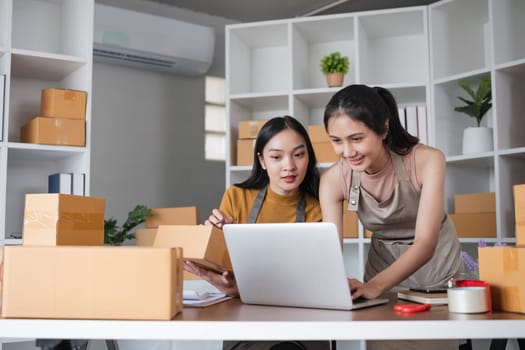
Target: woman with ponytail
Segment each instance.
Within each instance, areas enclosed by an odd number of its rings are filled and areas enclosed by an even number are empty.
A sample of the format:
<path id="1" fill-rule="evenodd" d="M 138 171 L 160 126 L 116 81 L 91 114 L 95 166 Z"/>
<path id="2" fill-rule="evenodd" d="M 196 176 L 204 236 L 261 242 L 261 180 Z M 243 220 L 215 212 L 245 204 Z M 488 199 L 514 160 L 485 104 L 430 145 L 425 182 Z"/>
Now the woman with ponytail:
<path id="1" fill-rule="evenodd" d="M 322 175 L 320 187 L 320 202 L 324 221 L 335 223 L 341 235 L 342 229 L 342 209 L 356 211 L 363 226 L 372 233 L 363 283 L 355 278 L 349 280 L 353 298 L 363 297 L 372 299 L 395 287 L 414 288 L 441 288 L 446 286 L 449 279 L 454 277 L 461 271 L 460 245 L 454 226 L 444 211 L 444 189 L 446 166 L 444 154 L 440 150 L 419 143 L 418 138 L 408 133 L 400 124 L 396 101 L 390 92 L 384 88 L 361 85 L 350 85 L 335 94 L 327 104 L 324 115 L 324 124 L 333 146 L 340 159 Z M 348 200 L 348 208 L 342 208 L 343 200 Z"/>

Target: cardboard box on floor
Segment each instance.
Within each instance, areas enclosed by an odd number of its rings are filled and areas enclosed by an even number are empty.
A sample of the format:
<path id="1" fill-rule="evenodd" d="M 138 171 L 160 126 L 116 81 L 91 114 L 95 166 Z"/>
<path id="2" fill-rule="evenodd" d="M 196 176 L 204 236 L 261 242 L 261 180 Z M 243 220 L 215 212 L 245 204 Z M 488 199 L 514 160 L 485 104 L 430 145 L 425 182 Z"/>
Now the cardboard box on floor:
<path id="1" fill-rule="evenodd" d="M 6 246 L 4 250 L 4 268 L 2 317 L 11 318 L 106 319 L 153 320 L 169 320 L 182 310 L 182 250 L 178 248 L 124 247 L 92 247 L 70 246 L 51 247 L 41 246 Z"/>
<path id="2" fill-rule="evenodd" d="M 479 273 L 480 279 L 491 285 L 491 293 L 494 309 L 515 312 L 525 313 L 525 247 L 478 247 Z"/>
<path id="3" fill-rule="evenodd" d="M 25 201 L 23 232 L 23 245 L 104 245 L 104 218 L 105 198 L 51 193 L 43 193 L 41 194 L 26 194 Z"/>
<path id="4" fill-rule="evenodd" d="M 191 260 L 209 269 L 221 272 L 232 268 L 223 232 L 211 225 L 160 225 L 156 231 L 146 229 L 136 231 L 138 245 L 150 243 L 154 247 L 182 247 L 184 251 L 184 258 Z M 185 279 L 195 279 L 196 276 L 185 271 L 184 276 Z"/>
<path id="5" fill-rule="evenodd" d="M 152 213 L 153 215 L 145 219 L 145 228 L 156 228 L 161 225 L 195 225 L 199 224 L 200 218 L 198 207 L 192 206 L 187 207 L 158 208 L 153 208 Z"/>

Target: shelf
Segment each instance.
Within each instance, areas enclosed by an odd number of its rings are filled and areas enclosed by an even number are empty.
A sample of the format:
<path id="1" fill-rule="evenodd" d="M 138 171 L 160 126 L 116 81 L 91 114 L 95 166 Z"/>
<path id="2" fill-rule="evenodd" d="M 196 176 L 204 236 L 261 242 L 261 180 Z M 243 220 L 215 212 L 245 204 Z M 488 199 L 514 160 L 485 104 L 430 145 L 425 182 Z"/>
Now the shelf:
<path id="1" fill-rule="evenodd" d="M 519 59 L 525 59 L 525 43 L 523 39 L 523 33 L 525 33 L 525 21 L 522 20 L 525 18 L 525 5 L 523 1 L 519 0 L 498 0 L 497 3 L 493 2 L 492 14 L 493 12 L 494 47 L 495 63 L 499 64 Z"/>
<path id="2" fill-rule="evenodd" d="M 86 60 L 80 57 L 63 55 L 48 53 L 40 53 L 33 51 L 12 49 L 12 75 L 16 77 L 55 81 L 59 81 L 86 64 Z"/>
<path id="3" fill-rule="evenodd" d="M 455 166 L 464 166 L 476 168 L 490 168 L 494 166 L 494 152 L 487 152 L 479 154 L 473 156 L 471 155 L 468 156 L 464 155 L 447 157 L 446 161 L 448 165 Z"/>
<path id="4" fill-rule="evenodd" d="M 61 146 L 45 145 L 22 143 L 8 142 L 8 160 L 58 160 L 69 157 L 78 155 L 87 152 L 86 147 Z"/>

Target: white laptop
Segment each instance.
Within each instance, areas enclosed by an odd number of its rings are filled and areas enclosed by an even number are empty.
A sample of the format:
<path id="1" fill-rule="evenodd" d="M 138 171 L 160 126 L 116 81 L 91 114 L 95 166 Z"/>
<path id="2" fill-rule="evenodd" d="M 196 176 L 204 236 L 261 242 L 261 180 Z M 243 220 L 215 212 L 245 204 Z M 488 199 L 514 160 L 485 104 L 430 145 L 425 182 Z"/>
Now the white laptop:
<path id="1" fill-rule="evenodd" d="M 279 224 L 231 224 L 223 227 L 226 242 L 242 302 L 252 304 L 329 309 L 349 310 L 387 303 L 388 299 L 363 300 L 359 302 L 353 302 L 350 293 L 338 233 L 335 225 L 331 223 L 281 223 Z"/>

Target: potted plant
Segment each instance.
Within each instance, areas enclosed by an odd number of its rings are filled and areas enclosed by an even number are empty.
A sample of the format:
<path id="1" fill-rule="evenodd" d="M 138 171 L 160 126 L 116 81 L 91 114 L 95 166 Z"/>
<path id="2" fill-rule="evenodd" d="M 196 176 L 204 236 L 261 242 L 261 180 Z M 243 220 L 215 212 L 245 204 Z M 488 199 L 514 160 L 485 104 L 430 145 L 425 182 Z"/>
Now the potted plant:
<path id="1" fill-rule="evenodd" d="M 459 81 L 459 86 L 470 96 L 471 100 L 458 96 L 458 99 L 465 103 L 466 105 L 454 108 L 455 111 L 467 114 L 468 116 L 476 119 L 477 127 L 469 127 L 464 130 L 463 137 L 463 155 L 491 151 L 493 150 L 493 145 L 492 128 L 485 127 L 481 127 L 481 122 L 483 118 L 492 106 L 491 82 L 489 77 L 483 77 L 474 91 L 466 81 Z"/>
<path id="2" fill-rule="evenodd" d="M 342 56 L 341 53 L 336 51 L 322 57 L 320 66 L 322 71 L 326 76 L 328 86 L 330 87 L 343 86 L 344 75 L 348 72 L 349 68 L 349 60 L 347 56 Z"/>
<path id="3" fill-rule="evenodd" d="M 120 245 L 126 240 L 135 238 L 135 234 L 128 232 L 137 226 L 145 221 L 146 217 L 152 216 L 152 210 L 147 207 L 143 205 L 137 205 L 133 210 L 128 213 L 128 217 L 124 223 L 121 227 L 117 225 L 117 220 L 113 218 L 104 221 L 104 243 L 108 245 Z"/>

